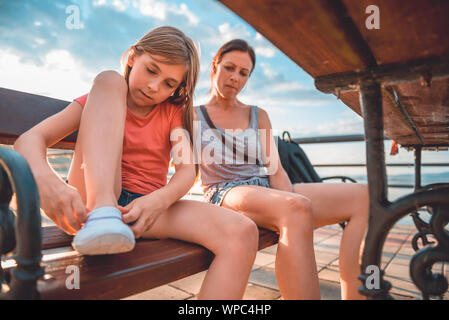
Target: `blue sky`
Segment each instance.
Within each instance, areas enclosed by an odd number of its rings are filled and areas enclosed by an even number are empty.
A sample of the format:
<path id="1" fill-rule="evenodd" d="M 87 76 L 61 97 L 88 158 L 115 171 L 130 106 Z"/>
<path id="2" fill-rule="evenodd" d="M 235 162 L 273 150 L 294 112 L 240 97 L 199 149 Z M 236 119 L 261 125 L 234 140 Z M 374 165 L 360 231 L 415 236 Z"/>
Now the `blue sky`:
<path id="1" fill-rule="evenodd" d="M 223 43 L 234 38 L 246 39 L 255 49 L 257 56 L 256 68 L 241 96 L 242 102 L 263 107 L 269 113 L 275 134 L 288 129 L 294 137 L 324 135 L 363 134 L 363 120 L 333 95 L 324 94 L 315 89 L 312 78 L 249 25 L 216 0 L 100 0 L 44 1 L 40 0 L 20 1 L 0 0 L 0 86 L 17 90 L 70 100 L 89 91 L 94 76 L 102 70 L 111 69 L 120 71 L 120 57 L 125 50 L 152 28 L 163 25 L 170 25 L 181 29 L 201 47 L 201 73 L 195 96 L 195 104 L 204 103 L 208 98 L 210 64 L 212 57 Z M 314 162 L 365 162 L 364 147 L 360 143 L 340 144 L 330 152 L 324 145 L 319 148 L 310 148 L 310 155 Z M 70 4 L 79 8 L 79 28 L 71 29 L 65 25 L 72 11 L 65 13 Z M 410 162 L 413 154 L 402 150 L 392 161 Z M 446 151 L 430 157 L 436 161 L 445 161 Z"/>

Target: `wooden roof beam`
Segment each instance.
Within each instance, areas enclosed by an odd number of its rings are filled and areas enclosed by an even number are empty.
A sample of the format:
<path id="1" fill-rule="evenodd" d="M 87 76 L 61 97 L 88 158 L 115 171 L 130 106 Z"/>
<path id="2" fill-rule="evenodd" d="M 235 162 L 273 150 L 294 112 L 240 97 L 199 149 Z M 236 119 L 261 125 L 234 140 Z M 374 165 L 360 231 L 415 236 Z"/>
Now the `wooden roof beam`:
<path id="1" fill-rule="evenodd" d="M 262 0 L 245 1 L 237 0 L 219 0 L 226 6 L 246 21 L 313 77 L 320 75 L 328 74 L 330 70 L 341 70 L 341 72 L 351 70 L 363 70 L 377 65 L 374 55 L 341 0 L 312 0 L 290 1 Z"/>
<path id="2" fill-rule="evenodd" d="M 311 0 L 317 7 L 318 12 L 322 13 L 323 17 L 329 20 L 335 28 L 344 33 L 344 40 L 353 50 L 364 64 L 366 68 L 371 68 L 377 66 L 376 60 L 369 46 L 364 39 L 357 26 L 350 16 L 341 0 Z"/>
<path id="3" fill-rule="evenodd" d="M 412 61 L 381 65 L 359 72 L 350 72 L 321 76 L 315 78 L 315 85 L 318 90 L 325 93 L 331 93 L 358 90 L 361 84 L 368 80 L 373 80 L 385 85 L 389 85 L 415 81 L 422 81 L 425 85 L 430 86 L 431 79 L 439 79 L 449 77 L 449 55 L 412 60 Z"/>

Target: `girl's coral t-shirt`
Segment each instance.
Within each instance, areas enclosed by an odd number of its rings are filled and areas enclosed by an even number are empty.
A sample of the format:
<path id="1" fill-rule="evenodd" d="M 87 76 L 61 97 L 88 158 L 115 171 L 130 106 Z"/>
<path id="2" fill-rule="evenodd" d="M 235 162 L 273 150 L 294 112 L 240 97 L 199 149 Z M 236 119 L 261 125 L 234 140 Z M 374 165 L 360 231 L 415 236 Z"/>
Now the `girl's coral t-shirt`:
<path id="1" fill-rule="evenodd" d="M 170 134 L 173 129 L 177 127 L 182 127 L 182 117 L 183 107 L 174 105 L 168 102 L 165 102 L 154 107 L 147 116 L 143 117 L 136 115 L 127 107 L 123 145 L 122 164 L 122 188 L 135 193 L 144 194 L 148 194 L 166 185 L 172 145 L 170 141 Z M 75 99 L 83 108 L 87 100 L 88 94 Z"/>

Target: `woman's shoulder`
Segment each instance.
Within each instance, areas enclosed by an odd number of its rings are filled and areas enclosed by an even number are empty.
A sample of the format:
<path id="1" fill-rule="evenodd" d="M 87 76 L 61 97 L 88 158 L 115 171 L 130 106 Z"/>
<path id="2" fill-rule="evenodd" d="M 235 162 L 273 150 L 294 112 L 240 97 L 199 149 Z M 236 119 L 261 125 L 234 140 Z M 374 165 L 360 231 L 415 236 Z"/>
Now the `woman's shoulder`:
<path id="1" fill-rule="evenodd" d="M 265 109 L 262 108 L 258 106 L 257 107 L 259 113 L 259 117 L 260 116 L 268 118 L 268 114 Z"/>
<path id="2" fill-rule="evenodd" d="M 241 102 L 241 107 L 247 109 L 254 109 L 258 112 L 259 118 L 260 119 L 268 119 L 268 115 L 266 111 L 262 108 L 260 106 L 254 105 L 249 105 L 242 103 Z"/>
<path id="3" fill-rule="evenodd" d="M 203 103 L 202 105 L 198 105 L 193 107 L 193 118 L 194 122 L 196 120 L 198 120 L 198 113 L 201 106 L 205 106 Z"/>
<path id="4" fill-rule="evenodd" d="M 261 113 L 261 112 L 266 114 L 266 111 L 264 109 L 257 105 L 249 105 L 242 102 L 239 102 L 239 106 L 243 109 L 253 109 L 253 108 L 258 110 L 259 113 Z"/>
<path id="5" fill-rule="evenodd" d="M 271 127 L 270 120 L 268 114 L 263 108 L 259 107 L 257 107 L 259 116 L 258 115 L 259 123 L 259 128 L 269 128 Z"/>

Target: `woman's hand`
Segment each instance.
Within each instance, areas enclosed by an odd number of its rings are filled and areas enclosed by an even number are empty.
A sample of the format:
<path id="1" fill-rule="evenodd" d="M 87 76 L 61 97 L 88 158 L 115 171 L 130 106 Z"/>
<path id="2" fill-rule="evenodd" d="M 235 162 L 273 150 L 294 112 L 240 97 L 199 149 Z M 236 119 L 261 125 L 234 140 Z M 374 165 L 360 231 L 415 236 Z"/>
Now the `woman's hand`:
<path id="1" fill-rule="evenodd" d="M 123 214 L 122 218 L 125 223 L 136 222 L 130 227 L 134 234 L 136 239 L 140 238 L 144 232 L 148 231 L 155 223 L 162 213 L 164 213 L 168 207 L 159 189 L 150 194 L 137 198 L 124 207 L 117 206 Z"/>
<path id="2" fill-rule="evenodd" d="M 48 217 L 59 227 L 68 234 L 73 235 L 80 229 L 82 224 L 87 220 L 87 214 L 89 210 L 85 206 L 80 195 L 76 189 L 62 181 L 61 179 L 53 175 L 44 175 L 46 176 L 35 177 L 38 188 L 40 200 L 40 206 Z"/>

